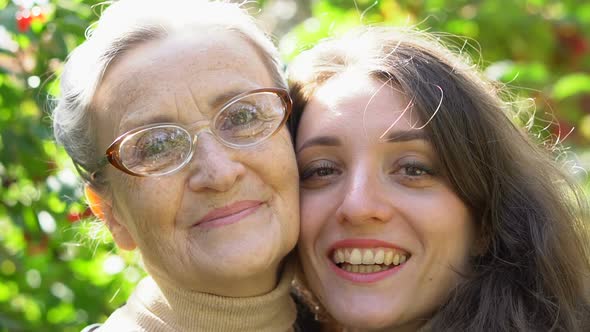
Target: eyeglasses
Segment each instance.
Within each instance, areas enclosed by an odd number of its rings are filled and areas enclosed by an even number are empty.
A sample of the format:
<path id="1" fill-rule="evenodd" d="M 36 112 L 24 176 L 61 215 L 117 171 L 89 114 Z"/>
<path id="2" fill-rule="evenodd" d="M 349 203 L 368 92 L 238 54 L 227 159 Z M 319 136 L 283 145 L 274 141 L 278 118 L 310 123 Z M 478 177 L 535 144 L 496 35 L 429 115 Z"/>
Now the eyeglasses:
<path id="1" fill-rule="evenodd" d="M 180 170 L 192 159 L 199 134 L 205 132 L 212 134 L 218 141 L 229 147 L 237 149 L 255 146 L 274 135 L 285 123 L 291 111 L 292 102 L 286 90 L 277 88 L 262 88 L 243 93 L 236 96 L 223 105 L 215 115 L 211 121 L 200 121 L 187 127 L 174 123 L 158 123 L 136 128 L 121 135 L 106 149 L 106 156 L 99 161 L 99 170 L 109 163 L 118 169 L 131 175 L 144 177 L 168 175 Z M 90 179 L 95 180 L 98 170 L 90 174 Z"/>

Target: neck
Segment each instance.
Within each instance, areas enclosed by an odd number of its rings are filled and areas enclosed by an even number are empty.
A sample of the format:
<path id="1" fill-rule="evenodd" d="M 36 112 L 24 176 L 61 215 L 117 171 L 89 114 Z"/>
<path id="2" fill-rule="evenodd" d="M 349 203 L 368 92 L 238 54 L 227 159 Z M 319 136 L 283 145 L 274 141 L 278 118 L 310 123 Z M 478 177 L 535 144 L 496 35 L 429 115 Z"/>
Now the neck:
<path id="1" fill-rule="evenodd" d="M 208 280 L 203 283 L 207 285 L 207 287 L 200 288 L 188 287 L 183 290 L 201 293 L 213 294 L 224 297 L 230 297 L 234 298 L 239 297 L 253 297 L 262 295 L 270 292 L 278 286 L 280 274 L 276 273 L 267 273 L 261 276 L 254 276 L 240 279 L 238 282 L 235 278 L 231 280 L 227 280 L 220 278 L 216 280 Z M 178 289 L 178 287 L 172 287 L 173 284 L 153 277 L 161 288 L 171 290 Z M 277 266 L 274 271 L 280 270 Z"/>
<path id="2" fill-rule="evenodd" d="M 162 290 L 179 290 L 192 292 L 213 294 L 226 297 L 251 297 L 265 294 L 274 289 L 279 281 L 280 273 L 268 271 L 280 271 L 284 264 L 280 264 L 276 263 L 269 266 L 261 273 L 255 274 L 242 273 L 241 275 L 219 275 L 208 277 L 205 275 L 198 275 L 198 282 L 195 282 L 194 276 L 186 275 L 174 275 L 175 279 L 171 279 L 170 273 L 160 268 L 154 268 L 145 261 L 145 267 L 151 277 Z M 289 261 L 288 257 L 285 261 Z"/>
<path id="3" fill-rule="evenodd" d="M 233 330 L 248 331 L 286 331 L 290 329 L 294 322 L 296 314 L 294 304 L 289 294 L 291 282 L 294 275 L 294 268 L 289 263 L 285 268 L 275 288 L 262 295 L 247 297 L 228 297 L 174 287 L 164 283 L 160 283 L 149 277 L 143 280 L 134 293 L 145 308 L 149 311 L 151 315 L 137 316 L 138 323 L 149 331 L 160 331 L 163 323 L 167 328 L 172 327 L 178 331 L 208 330 L 213 331 Z"/>

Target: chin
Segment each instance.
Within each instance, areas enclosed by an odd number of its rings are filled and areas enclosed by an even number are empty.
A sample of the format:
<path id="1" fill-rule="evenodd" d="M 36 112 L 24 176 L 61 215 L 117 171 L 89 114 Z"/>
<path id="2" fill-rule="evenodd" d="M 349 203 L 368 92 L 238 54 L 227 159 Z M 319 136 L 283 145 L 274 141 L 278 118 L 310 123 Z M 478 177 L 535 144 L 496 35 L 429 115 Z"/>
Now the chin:
<path id="1" fill-rule="evenodd" d="M 216 270 L 235 277 L 242 277 L 246 278 L 267 273 L 275 273 L 279 264 L 285 256 L 276 246 L 268 245 L 266 247 L 258 245 L 241 248 L 237 251 L 233 251 L 220 257 L 217 265 Z"/>
<path id="2" fill-rule="evenodd" d="M 379 330 L 407 324 L 408 320 L 407 313 L 403 312 L 404 307 L 399 307 L 397 303 L 392 303 L 386 299 L 373 296 L 344 296 L 337 299 L 332 297 L 332 303 L 328 298 L 324 298 L 325 307 L 335 320 L 346 327 L 370 330 Z M 394 297 L 394 295 L 389 296 Z"/>
<path id="3" fill-rule="evenodd" d="M 250 276 L 254 276 L 267 273 L 275 273 L 278 268 L 281 258 L 275 255 L 271 255 L 269 254 L 265 255 L 262 253 L 258 253 L 246 260 L 241 262 L 241 264 L 236 264 L 233 269 L 234 274 L 238 274 L 246 277 Z"/>
<path id="4" fill-rule="evenodd" d="M 334 315 L 334 318 L 341 324 L 345 326 L 350 328 L 354 328 L 372 330 L 378 330 L 387 328 L 394 325 L 394 320 L 391 316 L 386 313 L 381 314 L 373 312 L 369 314 L 363 314 L 363 312 L 357 312 L 343 312 L 339 315 Z"/>

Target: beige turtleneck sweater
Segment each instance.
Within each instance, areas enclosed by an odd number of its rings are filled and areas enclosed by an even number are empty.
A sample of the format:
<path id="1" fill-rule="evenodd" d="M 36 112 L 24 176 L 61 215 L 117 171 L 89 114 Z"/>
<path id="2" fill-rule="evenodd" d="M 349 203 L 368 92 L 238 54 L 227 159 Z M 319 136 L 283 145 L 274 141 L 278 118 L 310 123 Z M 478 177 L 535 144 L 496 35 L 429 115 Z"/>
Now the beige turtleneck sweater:
<path id="1" fill-rule="evenodd" d="M 147 332 L 158 331 L 209 331 L 214 332 L 225 331 L 280 332 L 291 331 L 296 318 L 296 307 L 289 294 L 292 280 L 294 276 L 294 268 L 288 264 L 284 269 L 282 276 L 276 288 L 266 294 L 258 296 L 237 298 L 225 297 L 209 294 L 160 287 L 150 276 L 140 282 L 124 306 L 116 310 L 97 331 L 104 332 L 108 331 L 119 332 L 143 331 Z"/>

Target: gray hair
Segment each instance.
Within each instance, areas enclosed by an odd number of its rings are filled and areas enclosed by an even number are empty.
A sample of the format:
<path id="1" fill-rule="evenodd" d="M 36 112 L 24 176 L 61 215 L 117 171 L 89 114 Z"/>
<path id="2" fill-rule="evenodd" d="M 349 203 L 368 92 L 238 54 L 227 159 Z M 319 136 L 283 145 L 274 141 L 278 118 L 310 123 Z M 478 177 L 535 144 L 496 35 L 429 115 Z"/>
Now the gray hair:
<path id="1" fill-rule="evenodd" d="M 56 141 L 64 147 L 85 180 L 92 182 L 87 175 L 99 167 L 90 112 L 92 99 L 110 63 L 132 48 L 147 41 L 159 39 L 177 32 L 184 32 L 201 27 L 220 27 L 237 33 L 254 46 L 266 65 L 276 85 L 280 87 L 287 88 L 282 65 L 276 48 L 265 33 L 257 26 L 253 18 L 238 4 L 220 1 L 198 0 L 170 0 L 165 2 L 154 0 L 122 0 L 111 2 L 102 14 L 99 20 L 87 30 L 87 40 L 69 54 L 60 81 L 61 95 L 53 111 L 53 128 Z"/>

